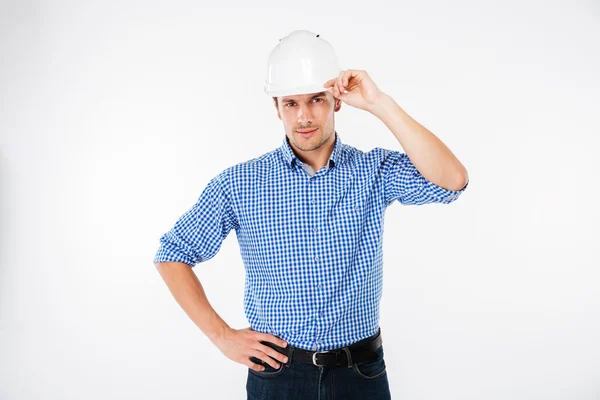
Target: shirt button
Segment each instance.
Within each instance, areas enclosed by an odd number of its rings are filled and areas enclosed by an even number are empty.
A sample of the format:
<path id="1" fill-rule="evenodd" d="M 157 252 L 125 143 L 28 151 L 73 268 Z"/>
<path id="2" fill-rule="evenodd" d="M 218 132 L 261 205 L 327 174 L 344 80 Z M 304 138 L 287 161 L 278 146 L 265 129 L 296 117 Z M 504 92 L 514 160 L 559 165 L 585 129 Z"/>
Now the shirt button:
<path id="1" fill-rule="evenodd" d="M 320 289 L 321 289 L 322 285 L 319 283 L 318 285 L 317 283 L 317 288 Z"/>
<path id="2" fill-rule="evenodd" d="M 319 314 L 322 318 L 324 314 L 324 313 L 322 310 Z"/>
<path id="3" fill-rule="evenodd" d="M 316 203 L 316 201 L 314 198 L 312 201 L 311 199 L 311 203 L 314 203 L 312 204 Z"/>
<path id="4" fill-rule="evenodd" d="M 315 260 L 318 261 L 319 259 L 319 257 L 317 256 L 315 256 Z"/>
<path id="5" fill-rule="evenodd" d="M 312 231 L 315 232 L 317 231 L 317 228 L 313 228 Z"/>

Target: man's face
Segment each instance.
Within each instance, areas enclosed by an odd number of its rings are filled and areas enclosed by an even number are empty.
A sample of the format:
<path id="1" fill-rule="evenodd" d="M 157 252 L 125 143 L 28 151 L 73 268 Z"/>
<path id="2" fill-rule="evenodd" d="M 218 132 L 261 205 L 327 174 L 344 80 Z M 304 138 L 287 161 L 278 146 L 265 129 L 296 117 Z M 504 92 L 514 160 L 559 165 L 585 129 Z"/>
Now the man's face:
<path id="1" fill-rule="evenodd" d="M 299 149 L 303 151 L 310 151 L 318 148 L 330 138 L 334 134 L 335 130 L 334 112 L 338 112 L 341 107 L 341 100 L 337 99 L 328 91 L 324 91 L 319 93 L 315 93 L 298 95 L 280 96 L 276 104 L 278 116 L 283 122 L 287 137 L 292 144 Z M 317 130 L 309 135 L 302 135 L 298 131 L 314 129 Z"/>

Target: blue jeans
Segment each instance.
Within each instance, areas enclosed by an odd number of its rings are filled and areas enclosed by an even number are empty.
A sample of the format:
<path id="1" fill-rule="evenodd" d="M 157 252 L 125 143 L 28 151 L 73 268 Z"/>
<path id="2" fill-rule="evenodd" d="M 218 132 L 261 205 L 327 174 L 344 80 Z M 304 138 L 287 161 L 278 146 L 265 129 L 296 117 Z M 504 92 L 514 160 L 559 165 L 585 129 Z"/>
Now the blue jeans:
<path id="1" fill-rule="evenodd" d="M 334 366 L 318 366 L 298 362 L 293 359 L 288 367 L 283 362 L 278 369 L 266 365 L 265 370 L 259 372 L 248 368 L 246 388 L 248 400 L 300 400 L 343 400 L 362 399 L 377 400 L 391 399 L 391 397 L 384 358 L 383 344 L 377 349 L 378 357 L 375 361 L 354 363 L 350 369 L 348 365 Z"/>

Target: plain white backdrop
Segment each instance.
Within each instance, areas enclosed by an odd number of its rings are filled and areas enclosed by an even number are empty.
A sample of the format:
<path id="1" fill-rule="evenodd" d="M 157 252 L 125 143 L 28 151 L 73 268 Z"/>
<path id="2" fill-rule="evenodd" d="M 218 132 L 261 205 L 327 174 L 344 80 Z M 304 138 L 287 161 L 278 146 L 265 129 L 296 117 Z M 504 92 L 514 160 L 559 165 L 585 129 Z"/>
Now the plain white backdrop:
<path id="1" fill-rule="evenodd" d="M 588 400 L 600 398 L 600 305 L 599 206 L 600 7 L 597 1 L 316 2 L 234 2 L 208 5 L 192 1 L 0 1 L 0 399 L 243 399 L 248 368 L 224 357 L 178 306 L 152 263 L 160 238 L 196 200 L 210 178 L 232 165 L 280 147 L 285 132 L 271 99 L 263 93 L 267 56 L 280 39 L 295 29 L 310 29 L 332 44 L 344 69 L 362 69 L 411 116 L 438 136 L 468 168 L 471 186 L 452 205 L 392 206 L 386 211 L 384 243 L 384 286 L 381 321 L 392 398 L 410 400 L 522 400 L 553 399 Z M 217 256 L 194 267 L 214 308 L 234 329 L 248 326 L 242 309 L 244 268 L 233 229 Z M 402 149 L 390 131 L 375 116 L 344 104 L 334 119 L 342 141 L 366 151 L 376 147 Z"/>

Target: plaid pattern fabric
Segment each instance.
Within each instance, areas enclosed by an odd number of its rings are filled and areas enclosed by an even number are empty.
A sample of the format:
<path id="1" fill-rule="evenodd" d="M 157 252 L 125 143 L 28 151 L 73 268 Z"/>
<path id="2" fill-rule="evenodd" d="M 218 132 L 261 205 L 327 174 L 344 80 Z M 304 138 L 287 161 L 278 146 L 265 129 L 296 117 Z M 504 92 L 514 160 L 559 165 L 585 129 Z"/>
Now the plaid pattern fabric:
<path id="1" fill-rule="evenodd" d="M 466 188 L 468 183 L 459 191 L 447 190 L 430 182 L 420 174 L 405 153 L 379 148 L 364 152 L 342 142 L 336 131 L 336 141 L 328 164 L 315 173 L 294 155 L 285 134 L 282 146 L 258 157 L 227 168 L 210 180 L 193 206 L 179 218 L 171 229 L 162 236 L 153 262 L 169 261 L 184 262 L 192 267 L 214 257 L 231 230 L 235 230 L 246 274 L 244 297 L 245 314 L 252 329 L 279 336 L 295 347 L 322 351 L 345 346 L 377 333 L 379 325 L 379 306 L 382 293 L 382 240 L 385 208 L 396 201 L 407 206 L 431 203 L 452 203 Z"/>

